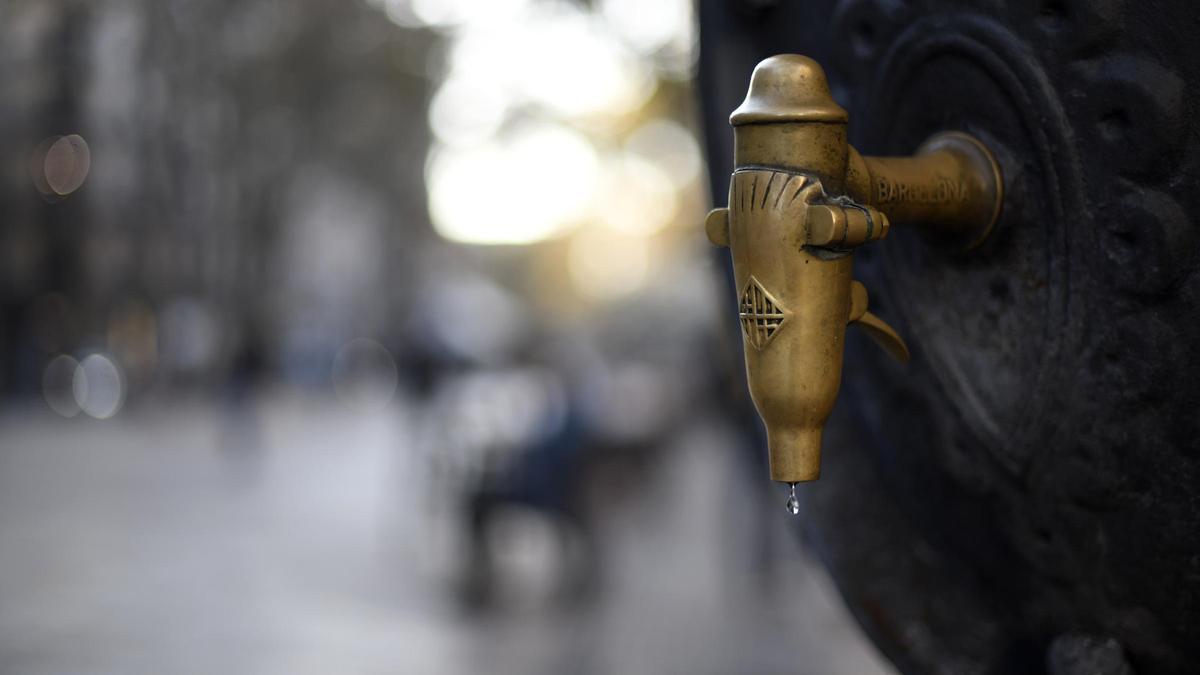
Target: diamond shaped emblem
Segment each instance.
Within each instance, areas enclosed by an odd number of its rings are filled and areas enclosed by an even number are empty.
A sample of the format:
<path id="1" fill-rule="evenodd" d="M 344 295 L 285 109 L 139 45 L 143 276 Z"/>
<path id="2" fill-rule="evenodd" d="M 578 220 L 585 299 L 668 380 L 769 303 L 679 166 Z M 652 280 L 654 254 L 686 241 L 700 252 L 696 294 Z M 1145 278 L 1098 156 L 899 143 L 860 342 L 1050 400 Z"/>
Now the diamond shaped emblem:
<path id="1" fill-rule="evenodd" d="M 763 349 L 786 322 L 790 314 L 761 284 L 755 277 L 751 276 L 741 296 L 739 307 L 739 317 L 747 342 L 759 350 Z"/>

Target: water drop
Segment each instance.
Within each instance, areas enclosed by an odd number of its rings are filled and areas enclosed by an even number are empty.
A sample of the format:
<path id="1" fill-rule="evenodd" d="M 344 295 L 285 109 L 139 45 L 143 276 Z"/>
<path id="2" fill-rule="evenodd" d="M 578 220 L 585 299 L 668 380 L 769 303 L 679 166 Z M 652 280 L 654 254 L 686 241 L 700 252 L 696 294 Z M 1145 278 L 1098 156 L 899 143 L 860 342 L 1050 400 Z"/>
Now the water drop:
<path id="1" fill-rule="evenodd" d="M 786 504 L 787 510 L 794 516 L 799 514 L 800 510 L 800 504 L 795 493 L 796 483 L 789 483 L 790 487 L 790 496 Z"/>

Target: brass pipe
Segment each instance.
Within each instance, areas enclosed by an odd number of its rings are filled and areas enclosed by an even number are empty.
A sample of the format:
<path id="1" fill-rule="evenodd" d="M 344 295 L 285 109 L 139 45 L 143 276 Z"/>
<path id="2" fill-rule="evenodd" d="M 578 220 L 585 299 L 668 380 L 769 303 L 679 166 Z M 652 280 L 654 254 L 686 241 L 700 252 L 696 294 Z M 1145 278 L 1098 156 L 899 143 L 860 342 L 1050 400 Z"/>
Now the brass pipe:
<path id="1" fill-rule="evenodd" d="M 913 157 L 863 157 L 850 145 L 845 191 L 854 200 L 874 206 L 884 212 L 894 225 L 921 227 L 942 242 L 954 248 L 968 250 L 981 244 L 987 237 L 999 216 L 1003 186 L 999 167 L 991 153 L 980 141 L 963 132 L 943 132 L 932 137 L 920 146 Z"/>
<path id="2" fill-rule="evenodd" d="M 840 389 L 845 327 L 858 324 L 899 360 L 908 360 L 908 346 L 888 324 L 868 310 L 867 290 L 851 276 L 855 248 L 886 237 L 892 223 L 922 228 L 934 238 L 962 250 L 976 246 L 987 237 L 999 214 L 1003 188 L 999 167 L 984 144 L 962 132 L 937 133 L 909 157 L 863 158 L 847 141 L 848 113 L 833 101 L 823 70 L 813 60 L 797 55 L 779 55 L 763 61 L 754 69 L 747 97 L 730 118 L 735 134 L 735 170 L 731 178 L 728 207 L 712 210 L 705 224 L 711 242 L 731 249 L 750 393 L 767 429 L 772 479 L 792 483 L 819 477 L 822 432 Z"/>

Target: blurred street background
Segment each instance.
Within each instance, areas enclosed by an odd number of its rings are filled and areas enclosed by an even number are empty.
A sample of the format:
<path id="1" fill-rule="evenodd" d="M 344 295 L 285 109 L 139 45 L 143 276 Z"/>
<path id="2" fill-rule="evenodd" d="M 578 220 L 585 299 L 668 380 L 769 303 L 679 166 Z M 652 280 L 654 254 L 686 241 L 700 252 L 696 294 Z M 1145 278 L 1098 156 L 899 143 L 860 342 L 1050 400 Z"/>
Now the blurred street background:
<path id="1" fill-rule="evenodd" d="M 784 494 L 767 479 L 762 443 L 740 384 L 741 356 L 719 262 L 703 237 L 707 172 L 696 136 L 696 25 L 689 0 L 5 0 L 0 3 L 0 588 L 0 673 L 796 673 L 866 675 L 891 672 L 854 624 L 820 564 L 789 526 Z"/>

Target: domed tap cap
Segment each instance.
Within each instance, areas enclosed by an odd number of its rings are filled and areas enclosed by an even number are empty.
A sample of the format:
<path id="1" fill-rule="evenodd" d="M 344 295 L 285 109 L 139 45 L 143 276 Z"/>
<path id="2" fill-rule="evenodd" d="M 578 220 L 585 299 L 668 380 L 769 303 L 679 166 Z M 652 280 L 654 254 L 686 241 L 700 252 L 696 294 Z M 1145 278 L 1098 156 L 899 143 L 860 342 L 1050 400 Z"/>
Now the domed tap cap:
<path id="1" fill-rule="evenodd" d="M 773 56 L 762 61 L 754 69 L 746 99 L 731 115 L 730 122 L 733 126 L 770 123 L 805 122 L 847 123 L 848 113 L 833 100 L 824 71 L 814 60 L 801 55 L 785 54 Z"/>

